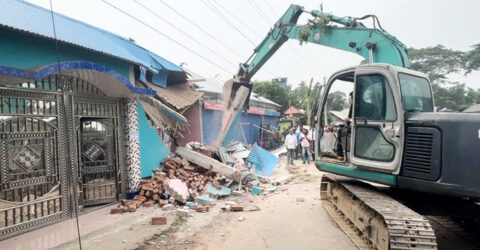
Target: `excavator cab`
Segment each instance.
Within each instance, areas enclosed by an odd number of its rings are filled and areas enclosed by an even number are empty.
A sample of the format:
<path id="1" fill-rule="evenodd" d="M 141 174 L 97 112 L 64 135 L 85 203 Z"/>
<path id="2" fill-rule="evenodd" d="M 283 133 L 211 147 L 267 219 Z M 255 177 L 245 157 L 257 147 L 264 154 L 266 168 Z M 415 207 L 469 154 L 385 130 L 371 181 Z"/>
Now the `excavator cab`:
<path id="1" fill-rule="evenodd" d="M 342 70 L 333 75 L 328 82 L 321 101 L 318 116 L 321 120 L 317 124 L 316 155 L 319 155 L 317 166 L 332 167 L 338 165 L 396 175 L 400 172 L 403 152 L 404 122 L 405 108 L 401 101 L 406 100 L 407 106 L 416 112 L 433 111 L 433 103 L 430 86 L 425 75 L 406 69 L 386 64 L 367 64 Z M 329 109 L 327 104 L 330 96 L 339 89 L 348 97 L 348 92 L 352 91 L 352 102 L 347 109 L 342 111 Z M 331 116 L 339 112 L 344 114 L 343 120 L 351 120 L 351 122 L 344 122 L 339 115 Z M 332 131 L 336 141 L 334 145 L 331 140 Z M 333 144 L 336 150 L 330 149 Z M 330 129 L 334 124 L 336 129 Z"/>

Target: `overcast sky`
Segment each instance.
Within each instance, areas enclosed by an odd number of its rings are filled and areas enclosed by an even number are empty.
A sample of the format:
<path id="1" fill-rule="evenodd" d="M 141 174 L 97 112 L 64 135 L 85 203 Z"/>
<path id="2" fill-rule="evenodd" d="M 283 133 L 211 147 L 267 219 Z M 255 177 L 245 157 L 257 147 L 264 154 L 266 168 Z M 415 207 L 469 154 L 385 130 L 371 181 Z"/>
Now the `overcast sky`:
<path id="1" fill-rule="evenodd" d="M 138 0 L 147 10 L 132 0 L 106 0 L 111 3 L 159 30 L 179 43 L 177 44 L 99 0 L 53 0 L 54 11 L 109 31 L 124 37 L 134 39 L 140 45 L 177 64 L 186 63 L 186 67 L 201 75 L 208 77 L 216 76 L 223 80 L 229 79 L 237 71 L 239 62 L 243 62 L 252 54 L 254 47 L 260 43 L 273 24 L 285 11 L 293 3 L 303 6 L 308 10 L 319 9 L 319 5 L 323 2 L 324 10 L 338 16 L 348 16 L 359 17 L 370 13 L 378 16 L 383 27 L 409 47 L 419 48 L 441 44 L 451 49 L 467 51 L 472 44 L 480 43 L 480 31 L 477 26 L 480 22 L 480 1 L 472 0 L 431 0 L 427 1 L 409 0 L 395 1 L 377 0 L 351 1 L 343 0 L 303 1 L 279 0 L 162 0 L 175 10 L 195 23 L 210 34 L 235 51 L 231 50 L 204 33 L 170 9 L 159 0 Z M 312 44 L 300 46 L 298 41 L 291 40 L 284 44 L 280 49 L 255 76 L 253 80 L 266 80 L 276 77 L 288 77 L 289 83 L 295 86 L 302 80 L 308 81 L 311 77 L 319 81 L 342 68 L 358 64 L 363 58 L 354 54 Z M 451 76 L 457 81 L 466 82 L 469 87 L 480 88 L 480 73 L 475 73 L 467 77 L 461 75 Z M 49 9 L 49 0 L 27 0 L 28 1 Z M 218 16 L 207 5 L 214 5 L 224 15 L 225 20 Z M 155 13 L 181 29 L 182 33 L 151 13 Z M 309 14 L 304 14 L 298 23 L 304 23 Z M 235 30 L 228 22 L 232 23 L 239 31 Z M 213 66 L 205 58 L 217 64 Z M 195 52 L 188 51 L 182 45 Z"/>

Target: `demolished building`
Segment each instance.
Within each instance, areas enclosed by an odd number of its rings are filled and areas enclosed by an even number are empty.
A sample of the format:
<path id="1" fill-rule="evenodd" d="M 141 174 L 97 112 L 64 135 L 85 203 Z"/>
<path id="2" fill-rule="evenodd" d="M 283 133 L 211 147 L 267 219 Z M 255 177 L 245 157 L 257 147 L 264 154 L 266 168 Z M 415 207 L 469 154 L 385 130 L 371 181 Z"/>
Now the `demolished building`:
<path id="1" fill-rule="evenodd" d="M 152 169 L 160 166 L 162 160 L 170 154 L 167 137 L 152 127 L 145 111 L 150 111 L 168 123 L 156 123 L 161 130 L 175 135 L 181 133 L 191 102 L 186 103 L 177 98 L 171 104 L 166 98 L 174 93 L 180 95 L 189 94 L 183 99 L 198 98 L 198 94 L 187 91 L 178 91 L 186 81 L 186 75 L 180 67 L 122 37 L 23 1 L 6 0 L 0 10 L 0 124 L 0 240 L 70 218 L 78 212 L 82 213 L 86 207 L 117 202 L 132 193 L 139 192 L 141 176 L 151 176 Z M 55 22 L 56 33 L 52 24 L 52 18 Z M 180 114 L 177 109 L 187 112 Z"/>

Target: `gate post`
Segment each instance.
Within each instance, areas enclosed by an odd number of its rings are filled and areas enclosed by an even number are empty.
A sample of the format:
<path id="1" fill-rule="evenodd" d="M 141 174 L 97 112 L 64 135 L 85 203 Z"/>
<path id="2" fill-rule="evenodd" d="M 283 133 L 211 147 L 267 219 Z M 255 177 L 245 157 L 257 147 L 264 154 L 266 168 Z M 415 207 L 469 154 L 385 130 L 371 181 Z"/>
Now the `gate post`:
<path id="1" fill-rule="evenodd" d="M 127 173 L 128 189 L 128 193 L 138 192 L 140 188 L 141 171 L 140 156 L 140 149 L 139 134 L 138 121 L 137 102 L 134 98 L 133 100 L 126 100 L 126 126 L 127 148 Z"/>

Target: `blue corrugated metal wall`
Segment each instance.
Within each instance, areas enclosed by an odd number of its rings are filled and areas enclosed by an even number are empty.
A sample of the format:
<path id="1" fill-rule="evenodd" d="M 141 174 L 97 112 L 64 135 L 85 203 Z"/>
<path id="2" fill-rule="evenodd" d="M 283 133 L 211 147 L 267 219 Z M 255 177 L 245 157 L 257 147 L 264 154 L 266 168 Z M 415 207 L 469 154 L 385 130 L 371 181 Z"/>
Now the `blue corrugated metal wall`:
<path id="1" fill-rule="evenodd" d="M 252 125 L 260 126 L 262 119 L 265 124 L 269 124 L 275 127 L 277 126 L 278 118 L 277 116 L 265 116 L 253 114 L 245 114 L 243 113 L 240 118 L 240 120 L 235 128 L 231 137 L 230 141 L 239 141 L 244 142 L 246 137 L 247 143 L 252 144 L 256 142 L 260 139 L 260 129 Z M 212 141 L 216 141 L 218 134 L 220 130 L 223 116 L 223 112 L 216 110 L 208 110 L 204 109 L 202 112 L 202 122 L 204 143 L 212 146 Z M 243 136 L 242 133 L 240 126 L 241 126 L 245 135 L 245 139 Z"/>

